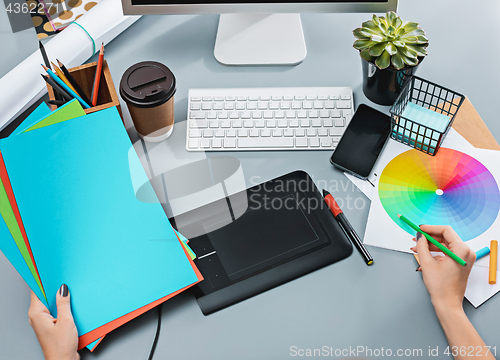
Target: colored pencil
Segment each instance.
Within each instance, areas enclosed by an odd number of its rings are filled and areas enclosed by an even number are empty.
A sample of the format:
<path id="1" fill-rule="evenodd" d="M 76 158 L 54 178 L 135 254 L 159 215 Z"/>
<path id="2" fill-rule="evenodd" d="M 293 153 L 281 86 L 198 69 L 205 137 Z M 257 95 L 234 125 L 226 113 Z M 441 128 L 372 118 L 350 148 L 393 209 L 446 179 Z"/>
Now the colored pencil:
<path id="1" fill-rule="evenodd" d="M 490 253 L 490 249 L 488 247 L 484 247 L 476 252 L 476 261 L 489 254 Z"/>
<path id="2" fill-rule="evenodd" d="M 39 40 L 39 48 L 44 62 L 46 66 L 50 68 L 50 63 L 47 56 L 45 49 L 42 43 Z"/>
<path id="3" fill-rule="evenodd" d="M 324 199 L 335 218 L 339 223 L 348 237 L 355 246 L 360 253 L 367 265 L 372 265 L 374 261 L 372 257 L 363 244 L 360 238 L 344 214 L 331 194 L 327 190 L 323 190 Z"/>
<path id="4" fill-rule="evenodd" d="M 53 88 L 55 94 L 59 94 L 62 98 L 68 101 L 74 98 L 62 88 L 51 78 L 49 76 L 41 75 L 44 80 Z"/>
<path id="5" fill-rule="evenodd" d="M 74 89 L 76 89 L 76 92 L 81 96 L 83 100 L 89 104 L 91 103 L 91 101 L 80 86 L 68 70 L 63 63 L 56 59 L 60 68 L 63 72 L 68 80 L 73 86 Z"/>
<path id="6" fill-rule="evenodd" d="M 64 73 L 53 63 L 50 64 L 52 64 L 52 68 L 56 71 L 55 72 L 64 83 L 76 93 L 78 94 L 78 92 L 72 85 L 66 77 Z"/>
<path id="7" fill-rule="evenodd" d="M 466 266 L 467 262 L 462 259 L 455 254 L 445 246 L 420 229 L 420 228 L 405 217 L 403 215 L 397 214 L 398 218 L 399 218 L 413 229 L 418 232 L 422 233 L 427 239 L 429 241 L 441 250 L 442 252 L 450 257 L 462 266 Z"/>
<path id="8" fill-rule="evenodd" d="M 99 54 L 96 70 L 93 87 L 92 94 L 92 106 L 96 106 L 97 105 L 97 101 L 99 90 L 100 81 L 102 70 L 104 55 L 104 45 L 102 42 L 101 48 Z"/>
<path id="9" fill-rule="evenodd" d="M 489 284 L 496 284 L 497 263 L 498 242 L 495 240 L 491 240 L 490 245 L 490 253 L 489 274 Z"/>
<path id="10" fill-rule="evenodd" d="M 52 100 L 48 102 L 49 104 L 59 106 L 63 105 L 67 102 L 66 101 L 58 100 Z"/>
<path id="11" fill-rule="evenodd" d="M 48 68 L 42 65 L 42 66 L 49 76 L 61 87 L 68 93 L 79 101 L 84 108 L 90 108 L 90 105 L 89 105 L 77 94 L 71 89 L 53 72 Z"/>

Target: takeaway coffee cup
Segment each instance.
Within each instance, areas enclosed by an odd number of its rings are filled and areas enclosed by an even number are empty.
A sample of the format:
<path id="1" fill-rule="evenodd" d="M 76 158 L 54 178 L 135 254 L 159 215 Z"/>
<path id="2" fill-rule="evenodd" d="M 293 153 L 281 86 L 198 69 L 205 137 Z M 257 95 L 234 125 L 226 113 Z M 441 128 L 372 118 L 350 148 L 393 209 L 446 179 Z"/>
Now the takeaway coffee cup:
<path id="1" fill-rule="evenodd" d="M 164 140 L 169 137 L 173 130 L 174 118 L 174 94 L 176 90 L 176 82 L 173 74 L 168 67 L 160 63 L 151 61 L 147 61 L 138 63 L 128 68 L 122 77 L 120 84 L 120 95 L 126 103 L 132 118 L 135 127 L 138 133 L 145 141 L 154 142 L 159 142 Z"/>

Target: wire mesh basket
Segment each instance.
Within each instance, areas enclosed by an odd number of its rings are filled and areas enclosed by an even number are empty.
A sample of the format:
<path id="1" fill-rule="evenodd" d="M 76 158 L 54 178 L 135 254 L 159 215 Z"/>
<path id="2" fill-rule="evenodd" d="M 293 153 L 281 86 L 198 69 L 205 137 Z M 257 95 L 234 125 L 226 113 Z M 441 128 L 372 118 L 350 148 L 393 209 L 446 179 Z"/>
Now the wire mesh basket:
<path id="1" fill-rule="evenodd" d="M 391 138 L 433 156 L 437 153 L 454 120 L 455 116 L 463 102 L 464 96 L 451 90 L 416 76 L 413 76 L 403 89 L 390 110 L 392 126 Z"/>

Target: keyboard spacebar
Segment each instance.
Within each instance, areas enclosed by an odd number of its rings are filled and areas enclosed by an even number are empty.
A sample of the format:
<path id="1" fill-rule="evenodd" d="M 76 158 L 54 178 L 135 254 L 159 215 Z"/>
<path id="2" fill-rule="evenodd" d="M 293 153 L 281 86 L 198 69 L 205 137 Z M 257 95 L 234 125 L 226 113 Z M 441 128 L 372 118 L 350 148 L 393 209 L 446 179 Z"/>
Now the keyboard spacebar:
<path id="1" fill-rule="evenodd" d="M 285 138 L 238 138 L 238 147 L 241 148 L 293 148 L 294 144 L 294 139 L 290 137 Z"/>

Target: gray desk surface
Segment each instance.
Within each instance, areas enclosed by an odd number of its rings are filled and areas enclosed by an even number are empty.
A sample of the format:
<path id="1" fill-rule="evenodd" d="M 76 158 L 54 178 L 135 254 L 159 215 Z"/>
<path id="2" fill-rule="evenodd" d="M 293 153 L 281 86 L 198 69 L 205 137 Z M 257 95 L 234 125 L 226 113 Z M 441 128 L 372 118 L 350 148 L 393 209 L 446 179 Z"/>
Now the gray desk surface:
<path id="1" fill-rule="evenodd" d="M 422 349 L 424 358 L 428 357 L 428 349 L 439 347 L 439 358 L 445 358 L 443 352 L 447 344 L 412 256 L 370 247 L 375 260 L 374 267 L 367 267 L 356 252 L 349 258 L 207 317 L 203 316 L 193 296 L 185 293 L 167 302 L 163 310 L 163 325 L 155 359 L 284 359 L 292 357 L 290 348 L 311 349 L 324 347 L 339 349 L 361 346 L 371 349 Z M 369 102 L 362 94 L 360 60 L 352 45 L 354 40 L 351 31 L 370 16 L 366 14 L 303 14 L 302 19 L 309 54 L 301 65 L 290 67 L 227 67 L 215 62 L 213 52 L 218 16 L 151 16 L 143 18 L 106 47 L 106 55 L 116 86 L 127 67 L 138 61 L 155 60 L 167 64 L 179 80 L 175 104 L 176 127 L 169 143 L 179 153 L 183 153 L 188 88 L 199 87 L 309 86 L 348 86 L 353 87 L 356 105 Z M 429 55 L 419 69 L 418 75 L 467 95 L 496 138 L 500 141 L 500 127 L 497 114 L 499 73 L 497 67 L 500 49 L 491 37 L 500 21 L 500 3 L 493 0 L 478 2 L 444 0 L 437 2 L 430 0 L 415 1 L 401 0 L 399 14 L 405 19 L 420 22 L 430 38 Z M 329 152 L 313 152 L 233 153 L 241 160 L 247 183 L 252 184 L 251 176 L 259 176 L 258 183 L 295 169 L 304 169 L 314 176 L 315 181 L 326 181 L 332 191 L 338 185 L 337 197 L 358 201 L 359 210 L 352 206 L 344 210 L 362 235 L 369 206 L 368 200 L 348 183 L 344 176 L 328 164 Z M 43 357 L 35 336 L 28 324 L 29 289 L 4 257 L 0 254 L 0 359 L 39 359 Z M 156 330 L 156 311 L 151 311 L 111 333 L 93 354 L 82 350 L 82 359 L 146 359 Z M 488 345 L 500 347 L 500 297 L 496 296 L 477 309 L 465 303 L 466 312 Z M 13 58 L 6 50 L 1 55 L 0 70 L 2 75 L 38 46 L 30 29 L 14 35 L 5 30 L 0 33 L 4 49 L 15 49 Z"/>

